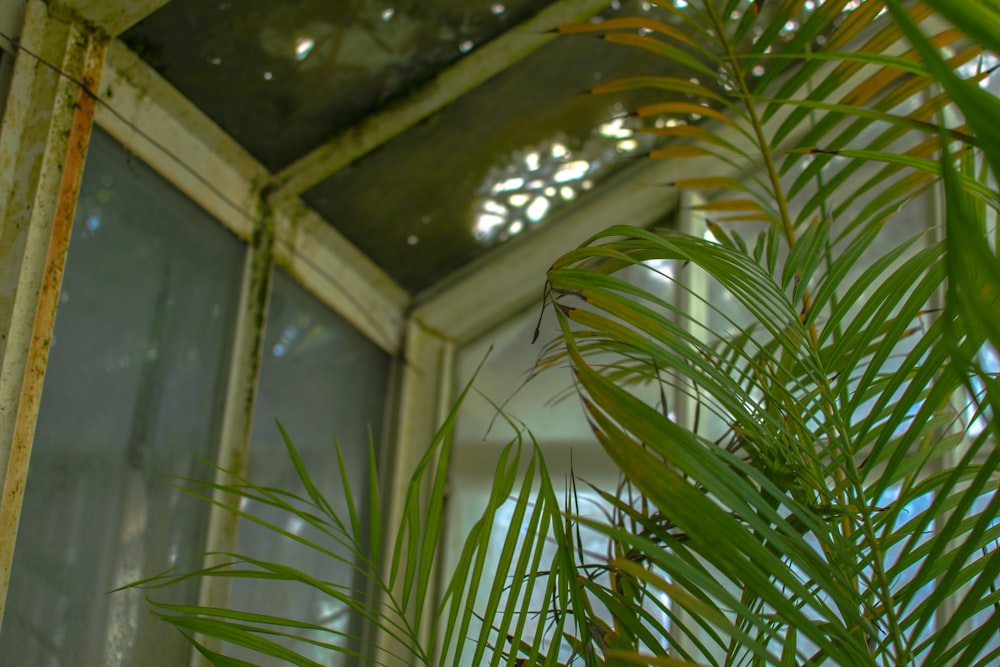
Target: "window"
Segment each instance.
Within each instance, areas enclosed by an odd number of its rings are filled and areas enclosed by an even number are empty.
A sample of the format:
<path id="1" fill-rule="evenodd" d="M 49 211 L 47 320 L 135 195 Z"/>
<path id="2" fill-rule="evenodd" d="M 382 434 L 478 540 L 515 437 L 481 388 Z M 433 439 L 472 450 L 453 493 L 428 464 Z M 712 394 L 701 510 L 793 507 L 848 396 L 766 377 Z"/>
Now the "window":
<path id="1" fill-rule="evenodd" d="M 348 510 L 339 487 L 340 478 L 333 443 L 335 437 L 340 444 L 351 479 L 355 505 L 363 508 L 368 497 L 368 439 L 378 446 L 389 362 L 388 356 L 296 284 L 285 272 L 278 270 L 275 277 L 267 325 L 251 441 L 248 476 L 253 482 L 305 495 L 274 420 L 279 420 L 296 446 L 313 479 L 338 513 L 347 517 Z M 288 616 L 357 637 L 362 631 L 358 617 L 345 606 L 321 596 L 314 589 L 270 586 L 258 580 L 235 579 L 231 599 L 235 609 Z M 294 567 L 333 583 L 356 588 L 362 596 L 366 581 L 347 566 L 245 520 L 239 527 L 238 552 Z M 248 506 L 244 509 L 293 533 L 318 540 L 301 522 L 271 508 Z M 310 657 L 326 665 L 331 655 L 315 647 L 296 645 L 296 651 L 314 651 Z M 354 664 L 338 653 L 332 665 Z M 334 638 L 317 632 L 312 638 L 329 642 Z M 343 547 L 334 548 L 342 556 L 350 555 Z M 350 648 L 359 649 L 356 641 Z"/>
<path id="2" fill-rule="evenodd" d="M 21 518 L 0 648 L 5 663 L 29 665 L 185 665 L 188 649 L 183 638 L 147 613 L 141 591 L 105 595 L 113 588 L 200 554 L 209 506 L 175 490 L 170 477 L 211 474 L 193 458 L 215 456 L 244 252 L 244 245 L 103 133 L 95 130 L 85 172 L 52 345 Z M 196 583 L 170 592 L 173 601 L 195 601 Z"/>

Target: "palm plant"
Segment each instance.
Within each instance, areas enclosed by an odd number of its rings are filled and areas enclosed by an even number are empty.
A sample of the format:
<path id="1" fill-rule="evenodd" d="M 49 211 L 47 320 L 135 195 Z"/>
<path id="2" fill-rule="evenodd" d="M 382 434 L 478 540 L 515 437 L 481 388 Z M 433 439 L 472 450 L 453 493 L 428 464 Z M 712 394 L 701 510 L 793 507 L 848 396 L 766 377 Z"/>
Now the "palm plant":
<path id="1" fill-rule="evenodd" d="M 613 626 L 601 643 L 608 664 L 835 664 L 839 665 L 994 664 L 1000 654 L 1000 618 L 997 613 L 997 428 L 993 406 L 998 370 L 982 363 L 998 349 L 996 138 L 997 101 L 978 86 L 996 39 L 981 28 L 1000 17 L 993 3 L 823 2 L 754 2 L 660 3 L 674 23 L 632 18 L 566 28 L 671 56 L 697 74 L 721 80 L 724 93 L 681 77 L 637 77 L 607 84 L 596 92 L 638 86 L 699 95 L 730 136 L 684 124 L 646 130 L 680 139 L 651 155 L 678 160 L 709 154 L 724 163 L 727 172 L 675 182 L 675 187 L 718 190 L 717 198 L 690 207 L 705 217 L 712 238 L 613 226 L 555 262 L 547 283 L 565 332 L 548 363 L 572 365 L 595 434 L 644 501 L 639 505 L 606 493 L 618 521 L 589 524 L 613 540 L 612 584 L 587 583 L 588 593 L 605 601 Z M 692 290 L 684 309 L 618 277 L 626 266 L 661 272 L 665 261 L 708 276 L 712 298 Z M 900 207 L 943 179 L 946 220 L 872 257 L 871 250 L 894 225 Z M 642 610 L 640 597 L 668 596 L 674 628 Z M 691 102 L 671 100 L 635 111 L 639 117 L 690 112 Z M 671 396 L 694 407 L 695 420 L 680 424 L 666 415 Z M 663 387 L 660 406 L 639 400 L 631 388 L 649 382 Z M 945 61 L 938 49 L 951 44 L 958 54 Z M 929 38 L 916 24 L 939 26 Z M 744 231 L 764 223 L 755 239 Z M 962 31 L 941 25 L 950 18 Z"/>
<path id="2" fill-rule="evenodd" d="M 1000 103 L 981 88 L 1000 49 L 1000 9 L 992 0 L 901 2 L 897 0 L 662 0 L 663 21 L 645 15 L 563 28 L 662 55 L 671 76 L 637 76 L 603 85 L 594 94 L 644 86 L 662 91 L 665 101 L 634 110 L 664 142 L 651 158 L 714 160 L 719 169 L 671 184 L 714 197 L 684 199 L 707 229 L 647 230 L 617 224 L 553 263 L 546 292 L 564 333 L 546 348 L 541 367 L 571 366 L 595 436 L 621 470 L 623 481 L 617 492 L 599 491 L 610 510 L 606 521 L 581 518 L 574 503 L 559 499 L 536 444 L 520 435 L 503 452 L 486 510 L 465 542 L 459 562 L 438 591 L 433 584 L 452 426 L 466 389 L 411 480 L 402 525 L 391 545 L 380 544 L 378 477 L 372 470 L 369 521 L 354 509 L 350 479 L 342 475 L 349 516 L 339 516 L 317 490 L 290 441 L 287 448 L 307 492 L 300 496 L 244 480 L 192 488 L 208 500 L 219 489 L 291 513 L 315 530 L 308 540 L 226 504 L 225 508 L 357 568 L 367 584 L 359 591 L 283 565 L 231 553 L 224 564 L 138 582 L 149 589 L 192 577 L 249 577 L 309 585 L 354 610 L 394 642 L 389 664 L 784 665 L 994 664 L 1000 655 L 997 462 L 997 368 L 1000 328 L 996 174 L 1000 173 Z M 367 645 L 330 629 L 257 613 L 152 603 L 154 612 L 186 632 L 213 664 L 250 664 L 223 654 L 197 637 L 216 639 L 302 665 L 320 665 L 309 649 L 372 655 Z M 942 220 L 885 247 L 902 206 L 943 191 Z M 636 267 L 675 281 L 687 294 L 684 304 L 668 302 L 622 277 Z M 609 552 L 597 558 L 579 546 L 583 528 L 606 536 Z M 510 529 L 497 535 L 494 518 L 503 504 L 512 503 Z M 497 568 L 484 568 L 492 538 L 502 542 Z M 435 619 L 428 643 L 426 613 Z M 649 384 L 660 398 L 644 401 Z"/>

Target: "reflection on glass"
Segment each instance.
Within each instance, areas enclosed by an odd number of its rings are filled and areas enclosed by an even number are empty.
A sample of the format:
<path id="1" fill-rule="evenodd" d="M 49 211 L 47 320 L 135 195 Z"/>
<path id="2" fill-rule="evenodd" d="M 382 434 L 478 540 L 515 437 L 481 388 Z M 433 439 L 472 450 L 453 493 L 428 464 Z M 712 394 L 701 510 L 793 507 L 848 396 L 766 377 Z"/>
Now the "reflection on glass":
<path id="1" fill-rule="evenodd" d="M 141 591 L 105 594 L 114 588 L 202 553 L 207 505 L 175 490 L 169 477 L 208 474 L 194 457 L 214 457 L 244 252 L 242 244 L 101 132 L 95 132 L 84 177 L 55 329 L 19 529 L 7 607 L 0 636 L 0 662 L 6 665 L 56 666 L 101 665 L 173 666 L 187 664 L 188 646 L 182 635 L 149 615 Z M 166 601 L 193 602 L 198 595 L 195 584 L 163 593 Z"/>
<path id="2" fill-rule="evenodd" d="M 368 445 L 371 437 L 376 444 L 383 410 L 389 359 L 386 354 L 304 290 L 282 271 L 277 271 L 265 334 L 264 351 L 250 448 L 248 477 L 257 483 L 305 494 L 274 421 L 279 420 L 294 442 L 316 484 L 341 516 L 347 516 L 333 443 L 335 438 L 341 447 L 352 484 L 355 505 L 362 509 L 368 496 Z M 304 587 L 270 586 L 256 580 L 237 580 L 232 588 L 232 603 L 236 609 L 288 616 L 355 636 L 361 631 L 359 620 L 347 607 Z M 352 568 L 245 520 L 239 528 L 238 552 L 297 568 L 324 580 L 363 591 L 365 581 L 356 576 Z M 245 510 L 313 541 L 320 538 L 298 519 L 248 502 Z M 299 644 L 295 650 L 313 650 L 309 657 L 323 664 L 347 665 L 351 659 Z M 327 633 L 313 633 L 308 637 L 327 642 L 344 642 Z M 326 542 L 322 544 L 345 556 L 346 549 Z M 349 648 L 359 649 L 356 641 Z"/>

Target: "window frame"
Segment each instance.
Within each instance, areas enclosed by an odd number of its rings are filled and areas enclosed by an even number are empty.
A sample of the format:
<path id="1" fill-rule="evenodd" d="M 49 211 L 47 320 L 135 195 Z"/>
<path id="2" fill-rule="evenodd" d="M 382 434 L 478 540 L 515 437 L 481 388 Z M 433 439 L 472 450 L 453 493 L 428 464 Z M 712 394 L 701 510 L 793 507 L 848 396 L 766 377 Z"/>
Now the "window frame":
<path id="1" fill-rule="evenodd" d="M 3 60 L 16 54 L 9 88 L 4 90 L 3 124 L 0 128 L 0 150 L 17 158 L 18 175 L 34 167 L 34 151 L 43 150 L 42 174 L 28 183 L 0 180 L 9 211 L 22 199 L 35 203 L 25 227 L 30 230 L 16 280 L 3 291 L 22 300 L 19 309 L 9 315 L 8 328 L 24 332 L 0 351 L 5 373 L 3 391 L 23 404 L 15 415 L 3 415 L 0 448 L 4 498 L 0 543 L 9 545 L 0 556 L 0 623 L 2 618 L 47 357 L 47 347 L 31 341 L 51 336 L 87 145 L 95 123 L 247 245 L 217 457 L 217 464 L 240 472 L 247 459 L 260 355 L 274 269 L 280 265 L 300 285 L 395 360 L 403 347 L 409 295 L 318 215 L 296 198 L 270 206 L 265 194 L 272 175 L 211 120 L 119 41 L 111 38 L 163 4 L 166 0 L 73 0 L 56 10 L 41 0 L 27 0 L 24 15 L 14 11 L 11 20 L 24 25 L 2 26 L 5 34 L 21 34 L 21 46 L 58 65 L 64 74 L 56 75 L 31 55 L 6 47 Z M 218 507 L 211 508 L 205 551 L 234 551 L 237 526 L 233 515 Z M 229 588 L 214 580 L 201 584 L 200 603 L 224 606 Z M 395 412 L 399 372 L 390 372 L 386 413 Z M 31 368 L 30 382 L 10 382 L 19 369 Z M 382 452 L 385 463 L 394 460 L 389 442 Z M 5 218 L 3 235 L 17 230 Z M 38 275 L 46 271 L 52 278 L 42 286 Z M 192 665 L 203 659 L 192 650 Z M 40 109 L 52 109 L 50 121 Z"/>

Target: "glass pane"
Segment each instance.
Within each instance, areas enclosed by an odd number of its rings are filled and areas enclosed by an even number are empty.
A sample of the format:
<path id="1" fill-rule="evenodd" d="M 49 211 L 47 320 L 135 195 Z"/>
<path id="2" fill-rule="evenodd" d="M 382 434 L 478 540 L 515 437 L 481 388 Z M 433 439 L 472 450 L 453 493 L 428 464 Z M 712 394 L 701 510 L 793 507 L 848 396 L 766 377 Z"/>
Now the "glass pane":
<path id="1" fill-rule="evenodd" d="M 294 442 L 315 484 L 326 496 L 335 511 L 348 517 L 333 444 L 335 437 L 342 449 L 356 507 L 363 508 L 368 497 L 368 441 L 378 444 L 390 359 L 383 351 L 296 284 L 287 274 L 279 270 L 275 273 L 251 440 L 248 477 L 254 482 L 300 494 L 305 494 L 274 420 L 279 420 Z M 236 580 L 231 591 L 233 608 L 290 617 L 356 636 L 360 630 L 359 620 L 347 607 L 306 587 L 270 585 L 257 580 Z M 335 561 L 290 539 L 282 538 L 256 524 L 244 520 L 239 529 L 238 552 L 293 567 L 335 584 L 363 589 L 364 583 L 348 564 Z M 320 539 L 295 516 L 248 502 L 246 510 L 308 540 Z M 349 665 L 348 659 L 300 644 L 295 650 L 315 651 L 308 656 L 322 664 Z M 314 633 L 308 637 L 327 642 L 343 642 L 328 633 Z M 327 540 L 321 544 L 344 556 L 349 552 Z"/>
<path id="2" fill-rule="evenodd" d="M 393 100 L 402 97 L 469 52 L 522 21 L 547 4 L 546 0 L 506 0 L 494 2 L 468 0 L 428 3 L 422 0 L 396 0 L 383 2 L 332 2 L 328 0 L 251 0 L 208 2 L 201 0 L 173 0 L 122 35 L 122 40 L 274 172 Z M 244 100 L 254 99 L 254 113 L 246 113 Z"/>
<path id="3" fill-rule="evenodd" d="M 556 39 L 459 98 L 426 121 L 411 128 L 305 192 L 303 198 L 405 288 L 416 293 L 508 241 L 516 242 L 586 199 L 610 176 L 643 157 L 656 142 L 654 135 L 634 132 L 638 118 L 627 114 L 643 104 L 665 101 L 663 91 L 633 90 L 597 95 L 583 94 L 594 86 L 641 72 L 677 76 L 654 54 L 579 35 Z M 624 0 L 606 11 L 606 17 L 642 15 L 670 22 L 672 14 L 646 2 Z"/>
<path id="4" fill-rule="evenodd" d="M 151 617 L 139 590 L 106 595 L 111 589 L 193 557 L 202 552 L 207 505 L 175 490 L 169 477 L 203 475 L 208 471 L 194 457 L 213 458 L 216 446 L 244 253 L 243 244 L 102 132 L 95 132 L 84 176 L 51 351 L 22 513 L 0 648 L 3 664 L 40 666 L 117 665 L 173 666 L 187 664 L 188 644 L 174 629 Z M 161 598 L 179 602 L 196 600 L 196 584 L 165 592 Z"/>

